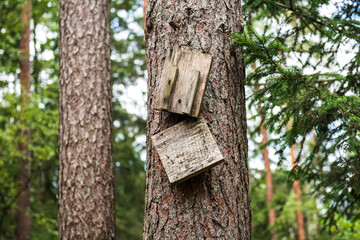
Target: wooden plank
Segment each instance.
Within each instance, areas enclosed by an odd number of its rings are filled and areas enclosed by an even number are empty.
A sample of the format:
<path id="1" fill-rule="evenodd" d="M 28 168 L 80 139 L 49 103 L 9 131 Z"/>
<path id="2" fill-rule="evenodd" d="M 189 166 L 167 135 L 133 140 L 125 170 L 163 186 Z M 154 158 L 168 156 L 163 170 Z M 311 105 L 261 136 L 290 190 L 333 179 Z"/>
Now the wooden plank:
<path id="1" fill-rule="evenodd" d="M 200 76 L 200 72 L 197 70 L 192 70 L 190 76 L 190 81 L 189 81 L 187 86 L 183 86 L 183 88 L 188 88 L 184 91 L 183 92 L 185 95 L 180 98 L 180 101 L 178 98 L 178 103 L 181 109 L 182 114 L 191 115 L 191 113 L 197 90 L 199 80 Z"/>
<path id="2" fill-rule="evenodd" d="M 170 182 L 173 183 L 178 183 L 186 180 L 224 161 L 223 157 L 206 123 L 206 120 L 200 115 L 199 119 L 190 118 L 159 133 L 151 137 L 151 138 L 166 172 Z"/>
<path id="3" fill-rule="evenodd" d="M 167 81 L 168 71 L 172 65 L 171 64 L 171 59 L 172 59 L 174 54 L 172 49 L 170 49 L 167 53 L 162 71 L 161 76 L 155 95 L 154 103 L 153 107 L 156 109 L 162 110 L 162 96 L 163 90 L 166 86 Z"/>
<path id="4" fill-rule="evenodd" d="M 178 68 L 178 76 L 172 93 L 171 100 L 167 109 L 168 111 L 180 114 L 187 114 L 194 117 L 198 117 L 200 111 L 201 103 L 203 98 L 211 67 L 212 61 L 212 55 L 200 53 L 194 51 L 190 52 L 185 50 L 176 49 L 169 52 L 166 58 L 157 90 L 155 94 L 154 109 L 163 109 L 162 107 L 161 98 L 166 85 L 169 68 L 173 66 Z M 183 107 L 185 102 L 190 103 L 191 101 L 184 99 L 184 96 L 189 96 L 189 87 L 194 80 L 192 77 L 194 73 L 193 70 L 199 71 L 198 83 L 193 98 L 191 111 Z M 178 104 L 180 99 L 182 104 Z"/>
<path id="5" fill-rule="evenodd" d="M 162 94 L 161 99 L 162 99 L 161 104 L 161 109 L 167 110 L 170 104 L 173 90 L 174 90 L 174 86 L 177 78 L 178 72 L 178 68 L 176 67 L 170 67 L 167 74 L 167 81 Z"/>

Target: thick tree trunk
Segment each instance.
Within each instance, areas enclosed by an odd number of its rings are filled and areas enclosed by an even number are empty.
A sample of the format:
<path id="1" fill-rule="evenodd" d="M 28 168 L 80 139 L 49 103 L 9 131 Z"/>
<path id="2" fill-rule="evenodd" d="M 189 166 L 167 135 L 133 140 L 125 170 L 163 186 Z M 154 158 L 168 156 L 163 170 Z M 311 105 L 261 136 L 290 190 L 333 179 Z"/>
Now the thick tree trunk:
<path id="1" fill-rule="evenodd" d="M 25 120 L 28 110 L 28 106 L 30 102 L 30 87 L 31 83 L 29 43 L 30 45 L 30 31 L 31 9 L 32 7 L 31 0 L 25 0 L 22 5 L 21 22 L 22 27 L 20 45 L 20 83 L 21 89 L 20 104 L 21 108 L 20 115 L 20 120 L 21 124 L 19 150 L 21 155 L 19 161 L 18 171 L 19 191 L 17 217 L 16 239 L 21 240 L 26 240 L 30 239 L 30 174 L 31 170 L 30 165 L 31 153 L 29 148 L 30 140 L 30 130 L 29 130 Z"/>
<path id="2" fill-rule="evenodd" d="M 270 230 L 271 234 L 271 238 L 272 240 L 276 240 L 277 239 L 276 234 L 276 229 L 272 228 L 275 224 L 276 220 L 276 213 L 274 207 L 271 205 L 274 198 L 273 189 L 273 182 L 271 170 L 270 165 L 270 161 L 267 147 L 263 147 L 262 153 L 264 161 L 266 177 L 266 190 L 267 204 L 269 208 L 268 219 L 269 217 L 269 224 L 272 229 Z M 265 126 L 264 127 L 265 122 L 264 121 L 260 128 L 260 131 L 263 137 L 262 140 L 262 144 L 266 144 L 268 140 L 267 137 L 267 132 Z M 262 115 L 261 114 L 261 118 L 262 122 L 264 120 L 264 116 Z"/>
<path id="3" fill-rule="evenodd" d="M 112 155 L 112 97 L 110 77 L 110 35 L 108 10 L 109 6 L 108 0 L 86 0 L 80 1 L 60 0 L 60 85 L 59 128 L 60 132 L 59 141 L 60 160 L 59 169 L 59 239 L 115 239 L 114 186 L 114 169 Z"/>
<path id="4" fill-rule="evenodd" d="M 232 51 L 227 35 L 234 31 L 241 32 L 243 22 L 241 8 L 241 1 L 217 1 L 213 0 L 205 1 L 192 0 L 188 1 L 160 0 L 149 2 L 147 13 L 145 38 L 147 47 L 148 85 L 147 159 L 147 174 L 146 197 L 143 239 L 251 239 L 251 218 L 249 194 L 249 176 L 247 162 L 247 148 L 245 100 L 243 83 L 244 75 L 243 63 L 239 51 Z M 208 124 L 225 159 L 225 163 L 219 165 L 195 177 L 177 185 L 171 185 L 151 141 L 151 136 L 179 122 L 186 117 L 153 109 L 154 93 L 160 77 L 166 54 L 170 48 L 178 48 L 212 54 L 214 58 L 211 72 L 201 111 Z"/>
<path id="5" fill-rule="evenodd" d="M 304 221 L 303 216 L 302 209 L 298 209 L 296 213 L 296 214 L 298 237 L 299 240 L 305 240 L 306 238 L 305 230 L 304 225 Z M 301 206 L 302 201 L 301 200 L 301 193 L 300 182 L 299 180 L 295 180 L 293 183 L 293 190 L 295 194 L 295 202 Z M 292 166 L 295 167 L 295 163 L 296 159 L 295 153 L 294 146 L 291 146 L 290 151 L 292 162 Z"/>

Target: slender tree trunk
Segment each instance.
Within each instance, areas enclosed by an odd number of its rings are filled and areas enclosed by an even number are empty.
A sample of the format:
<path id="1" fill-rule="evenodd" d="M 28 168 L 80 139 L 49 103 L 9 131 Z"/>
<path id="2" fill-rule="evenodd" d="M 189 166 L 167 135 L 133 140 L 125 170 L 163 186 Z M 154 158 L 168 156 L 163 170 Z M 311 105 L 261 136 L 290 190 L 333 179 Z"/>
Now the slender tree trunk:
<path id="1" fill-rule="evenodd" d="M 268 150 L 267 146 L 265 147 L 264 147 L 262 151 L 262 155 L 264 160 L 264 164 L 266 177 L 266 192 L 267 204 L 269 209 L 268 216 L 269 220 L 269 224 L 271 228 L 270 232 L 271 234 L 271 240 L 275 240 L 277 239 L 276 234 L 276 229 L 272 227 L 275 225 L 276 221 L 276 214 L 275 210 L 272 205 L 272 202 L 274 198 L 273 189 L 273 183 L 272 174 L 270 166 L 270 162 Z M 267 143 L 268 139 L 267 132 L 265 126 L 265 122 L 264 120 L 265 118 L 263 114 L 260 115 L 262 123 L 260 128 L 260 132 L 263 138 L 261 144 L 264 145 Z M 256 69 L 256 63 L 254 63 L 254 72 Z M 263 106 L 259 105 L 259 109 L 261 112 L 262 107 Z"/>
<path id="2" fill-rule="evenodd" d="M 276 219 L 276 213 L 274 207 L 271 205 L 274 198 L 273 189 L 273 183 L 272 174 L 270 166 L 270 160 L 268 154 L 268 148 L 267 147 L 263 148 L 262 153 L 264 161 L 266 177 L 266 190 L 267 204 L 269 208 L 269 212 L 268 214 L 269 220 L 269 224 L 271 228 L 270 233 L 271 231 L 271 238 L 272 240 L 276 240 L 277 239 L 276 234 L 276 229 L 272 227 L 275 225 Z M 268 140 L 267 137 L 267 132 L 265 126 L 264 127 L 265 121 L 261 126 L 260 131 L 263 137 L 262 140 L 262 145 L 266 144 Z M 264 117 L 261 113 L 261 121 L 263 121 Z M 258 107 L 261 109 L 261 106 Z"/>
<path id="3" fill-rule="evenodd" d="M 298 238 L 300 240 L 305 240 L 306 238 L 305 230 L 304 225 L 304 221 L 303 216 L 302 209 L 298 209 L 296 213 L 297 217 L 296 218 L 297 222 Z M 301 195 L 300 182 L 299 180 L 295 180 L 293 183 L 293 190 L 295 194 L 295 202 L 299 205 L 301 205 L 302 201 L 301 200 Z M 295 167 L 295 163 L 296 159 L 295 153 L 294 146 L 291 146 L 290 151 L 292 162 L 292 166 Z"/>
<path id="4" fill-rule="evenodd" d="M 244 88 L 244 67 L 239 51 L 231 51 L 231 41 L 225 36 L 234 31 L 241 32 L 243 21 L 241 9 L 241 1 L 218 1 L 214 0 L 202 1 L 193 0 L 189 1 L 160 0 L 149 2 L 147 13 L 145 37 L 147 48 L 148 84 L 147 157 L 147 174 L 144 230 L 143 239 L 251 239 L 251 218 L 249 194 L 249 175 L 247 163 L 247 135 Z M 209 81 L 202 106 L 201 112 L 206 120 L 215 139 L 225 159 L 225 163 L 219 165 L 197 176 L 177 185 L 171 185 L 151 141 L 151 136 L 177 123 L 186 117 L 178 115 L 152 109 L 154 93 L 162 70 L 167 50 L 171 48 L 178 48 L 197 51 L 212 54 L 214 58 Z"/>
<path id="5" fill-rule="evenodd" d="M 80 1 L 60 0 L 60 64 L 59 141 L 60 162 L 59 167 L 59 239 L 115 239 L 114 169 L 112 155 L 112 95 L 110 77 L 110 52 L 109 5 L 108 0 L 86 0 Z"/>
<path id="6" fill-rule="evenodd" d="M 306 235 L 304 226 L 304 222 L 302 210 L 301 208 L 297 210 L 296 215 L 297 215 L 296 219 L 297 223 L 298 239 L 300 240 L 304 240 L 306 239 Z M 299 180 L 295 180 L 293 183 L 293 190 L 295 194 L 295 201 L 300 207 L 302 202 L 301 199 L 301 193 L 300 182 Z M 290 149 L 290 154 L 292 162 L 292 167 L 294 168 L 296 165 L 296 158 L 294 146 L 291 146 Z M 286 127 L 287 132 L 288 131 L 291 129 L 291 125 L 289 123 Z"/>
<path id="7" fill-rule="evenodd" d="M 20 156 L 18 170 L 19 191 L 17 217 L 16 239 L 21 240 L 26 240 L 30 239 L 30 174 L 31 170 L 30 165 L 31 153 L 29 148 L 30 140 L 30 131 L 25 120 L 28 110 L 28 106 L 30 102 L 30 87 L 31 83 L 29 43 L 30 45 L 30 31 L 31 9 L 32 7 L 31 0 L 25 0 L 22 5 L 21 22 L 22 27 L 20 45 L 20 84 L 21 88 L 20 105 L 21 108 L 20 113 L 20 120 L 21 124 L 19 150 L 21 155 Z"/>
<path id="8" fill-rule="evenodd" d="M 148 0 L 144 0 L 144 15 L 143 20 L 144 30 L 146 26 L 146 14 L 147 10 Z"/>

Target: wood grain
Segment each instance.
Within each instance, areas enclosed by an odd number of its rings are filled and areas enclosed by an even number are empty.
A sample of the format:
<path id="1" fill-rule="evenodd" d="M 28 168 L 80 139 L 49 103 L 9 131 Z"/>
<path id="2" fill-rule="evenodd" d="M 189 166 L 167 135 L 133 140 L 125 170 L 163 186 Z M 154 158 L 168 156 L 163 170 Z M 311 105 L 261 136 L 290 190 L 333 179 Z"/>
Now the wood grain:
<path id="1" fill-rule="evenodd" d="M 177 124 L 151 137 L 159 156 L 171 183 L 178 183 L 186 180 L 224 161 L 224 159 L 208 127 L 204 118 L 200 115 L 198 119 L 191 118 Z"/>
<path id="2" fill-rule="evenodd" d="M 182 87 L 188 90 L 184 91 L 185 96 L 180 97 L 180 101 L 178 99 L 178 105 L 179 103 L 180 102 L 182 103 L 181 108 L 181 112 L 186 115 L 190 115 L 192 110 L 196 94 L 199 80 L 200 76 L 200 72 L 197 70 L 192 70 L 190 74 L 190 81 L 187 83 L 188 84 Z"/>
<path id="3" fill-rule="evenodd" d="M 168 78 L 169 72 L 173 66 L 178 67 L 178 75 L 167 110 L 175 113 L 189 115 L 194 117 L 198 117 L 208 78 L 212 62 L 212 56 L 208 54 L 203 54 L 198 52 L 176 49 L 169 51 L 164 64 L 159 84 L 156 92 L 154 106 L 155 109 L 163 109 L 163 94 L 168 82 Z M 199 78 L 194 78 L 195 71 L 199 71 Z M 192 86 L 192 87 L 193 93 L 189 93 L 189 87 Z M 193 96 L 192 101 L 186 98 Z M 195 84 L 195 80 L 199 80 L 197 84 Z"/>
<path id="4" fill-rule="evenodd" d="M 165 84 L 161 97 L 161 104 L 160 108 L 166 110 L 167 110 L 171 101 L 171 99 L 178 73 L 178 68 L 176 67 L 170 67 L 167 74 L 166 84 Z"/>

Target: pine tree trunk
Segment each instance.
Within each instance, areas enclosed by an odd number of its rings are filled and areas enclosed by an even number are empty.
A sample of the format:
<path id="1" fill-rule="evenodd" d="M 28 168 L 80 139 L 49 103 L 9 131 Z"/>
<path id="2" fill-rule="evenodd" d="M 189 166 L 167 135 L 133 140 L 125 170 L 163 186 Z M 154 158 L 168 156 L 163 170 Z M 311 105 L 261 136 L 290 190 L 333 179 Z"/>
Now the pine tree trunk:
<path id="1" fill-rule="evenodd" d="M 202 1 L 191 1 L 160 0 L 148 2 L 145 36 L 147 49 L 148 85 L 147 157 L 147 176 L 144 230 L 143 239 L 251 239 L 251 218 L 249 194 L 249 175 L 247 163 L 247 135 L 244 88 L 244 67 L 239 51 L 232 51 L 230 46 L 231 42 L 227 36 L 233 31 L 241 32 L 243 21 L 241 9 L 241 1 L 218 1 L 214 0 Z M 170 185 L 169 181 L 157 153 L 152 144 L 150 137 L 155 134 L 177 123 L 186 117 L 153 109 L 154 93 L 160 77 L 167 50 L 171 48 L 178 48 L 212 54 L 214 58 L 211 72 L 201 111 L 225 159 L 225 163 L 219 165 L 195 177 L 177 185 Z"/>
<path id="2" fill-rule="evenodd" d="M 60 76 L 59 129 L 60 133 L 59 140 L 60 161 L 59 166 L 59 239 L 115 239 L 114 169 L 112 155 L 112 95 L 110 77 L 110 52 L 109 5 L 108 0 L 86 0 L 80 1 L 60 0 Z"/>
<path id="3" fill-rule="evenodd" d="M 304 225 L 304 220 L 302 210 L 301 208 L 299 209 L 297 210 L 296 215 L 298 238 L 300 240 L 304 240 L 306 239 L 306 235 Z M 296 179 L 293 183 L 293 190 L 295 194 L 295 202 L 301 207 L 301 203 L 302 203 L 301 198 L 301 194 L 300 181 Z M 293 169 L 296 165 L 296 158 L 294 146 L 290 146 L 290 153 Z M 286 131 L 288 131 L 292 128 L 290 123 L 286 125 Z M 285 103 L 284 106 L 287 106 L 287 103 Z"/>
<path id="4" fill-rule="evenodd" d="M 298 209 L 296 213 L 296 214 L 298 237 L 299 240 L 305 240 L 306 238 L 304 223 L 303 214 L 301 209 Z M 295 202 L 299 205 L 301 206 L 302 201 L 301 200 L 301 195 L 300 182 L 299 180 L 295 180 L 293 183 L 293 190 L 295 194 Z M 296 159 L 295 153 L 294 146 L 291 146 L 290 151 L 292 161 L 292 165 L 294 168 Z"/>
<path id="5" fill-rule="evenodd" d="M 25 0 L 22 5 L 21 20 L 22 27 L 20 45 L 20 83 L 21 89 L 20 104 L 21 108 L 20 113 L 20 121 L 21 123 L 19 148 L 20 156 L 18 168 L 19 194 L 18 200 L 17 221 L 17 226 L 15 231 L 17 240 L 30 240 L 30 175 L 31 170 L 30 165 L 31 153 L 29 148 L 30 140 L 30 130 L 29 130 L 25 120 L 30 102 L 30 87 L 31 83 L 30 62 L 30 54 L 29 50 L 30 38 L 30 29 L 31 11 L 32 7 L 31 0 Z"/>
<path id="6" fill-rule="evenodd" d="M 143 2 L 144 6 L 144 11 L 143 22 L 144 30 L 146 26 L 146 14 L 147 10 L 148 0 L 144 0 Z"/>
<path id="7" fill-rule="evenodd" d="M 275 225 L 276 221 L 276 214 L 275 210 L 272 205 L 272 202 L 274 198 L 273 189 L 273 183 L 272 174 L 270 166 L 270 162 L 268 150 L 267 146 L 265 147 L 264 147 L 262 151 L 262 155 L 264 160 L 264 164 L 266 177 L 266 192 L 267 204 L 269 209 L 268 216 L 269 220 L 269 224 L 271 228 L 270 232 L 271 234 L 271 240 L 276 240 L 277 238 L 276 233 L 276 229 L 272 227 Z M 263 114 L 260 114 L 261 120 L 263 122 L 260 128 L 260 131 L 263 138 L 261 144 L 264 145 L 267 143 L 268 139 L 267 130 L 266 132 L 265 123 L 265 118 Z M 256 69 L 256 63 L 254 63 L 254 72 Z M 259 103 L 259 110 L 261 111 L 262 107 Z"/>
<path id="8" fill-rule="evenodd" d="M 269 224 L 272 229 L 270 230 L 271 234 L 271 238 L 272 240 L 276 240 L 277 239 L 276 234 L 276 229 L 272 228 L 275 224 L 276 220 L 276 213 L 274 207 L 271 205 L 274 198 L 273 189 L 273 182 L 271 170 L 270 165 L 270 160 L 268 154 L 268 148 L 264 147 L 262 151 L 262 153 L 264 161 L 266 177 L 266 190 L 267 204 L 269 208 L 269 212 L 268 214 L 269 220 Z M 266 144 L 268 140 L 267 137 L 267 132 L 265 126 L 264 127 L 265 121 L 261 126 L 260 131 L 263 137 L 262 140 L 262 145 Z M 261 118 L 262 122 L 264 120 L 264 116 L 262 115 L 261 114 Z"/>

